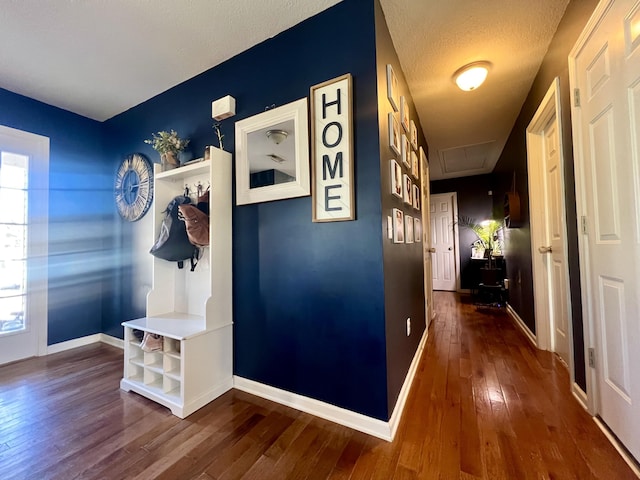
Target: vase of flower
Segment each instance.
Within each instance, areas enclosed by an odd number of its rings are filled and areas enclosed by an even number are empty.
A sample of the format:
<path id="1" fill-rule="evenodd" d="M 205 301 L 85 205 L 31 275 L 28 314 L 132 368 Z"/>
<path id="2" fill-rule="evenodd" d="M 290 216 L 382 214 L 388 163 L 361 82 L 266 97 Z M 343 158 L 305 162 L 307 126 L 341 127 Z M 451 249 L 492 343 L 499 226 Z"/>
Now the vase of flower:
<path id="1" fill-rule="evenodd" d="M 167 152 L 160 155 L 162 166 L 163 164 L 163 170 L 167 170 L 176 168 L 180 166 L 180 163 L 177 156 L 175 152 Z"/>
<path id="2" fill-rule="evenodd" d="M 179 167 L 180 163 L 178 156 L 180 152 L 184 151 L 189 143 L 189 139 L 181 139 L 175 130 L 170 130 L 169 132 L 163 131 L 152 134 L 153 138 L 151 139 L 144 140 L 144 142 L 151 145 L 160 154 L 163 170 L 167 170 Z"/>

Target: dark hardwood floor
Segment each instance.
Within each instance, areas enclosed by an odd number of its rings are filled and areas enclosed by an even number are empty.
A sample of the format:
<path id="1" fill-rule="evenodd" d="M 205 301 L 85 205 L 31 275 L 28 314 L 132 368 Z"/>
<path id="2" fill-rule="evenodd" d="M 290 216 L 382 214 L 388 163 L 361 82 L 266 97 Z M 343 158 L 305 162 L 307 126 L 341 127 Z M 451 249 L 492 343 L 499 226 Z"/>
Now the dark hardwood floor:
<path id="1" fill-rule="evenodd" d="M 502 311 L 478 311 L 474 305 L 459 303 L 456 295 L 436 291 L 435 304 L 437 314 L 395 441 L 390 443 L 238 391 L 233 390 L 182 421 L 168 411 L 143 397 L 118 390 L 122 371 L 122 351 L 99 343 L 42 358 L 36 358 L 0 367 L 0 479 L 236 479 L 518 479 L 631 479 L 636 477 L 570 393 L 568 372 L 552 354 L 534 350 Z"/>

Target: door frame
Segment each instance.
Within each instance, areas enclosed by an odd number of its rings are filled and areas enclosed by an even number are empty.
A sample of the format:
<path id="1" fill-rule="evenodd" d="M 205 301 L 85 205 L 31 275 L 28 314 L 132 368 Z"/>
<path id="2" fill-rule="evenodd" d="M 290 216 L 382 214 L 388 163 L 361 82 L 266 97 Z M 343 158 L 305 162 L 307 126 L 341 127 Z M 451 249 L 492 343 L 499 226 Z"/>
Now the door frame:
<path id="1" fill-rule="evenodd" d="M 574 157 L 576 208 L 578 226 L 578 241 L 583 325 L 585 374 L 587 390 L 586 395 L 586 403 L 588 412 L 592 415 L 597 415 L 599 407 L 597 371 L 589 366 L 589 349 L 594 348 L 598 355 L 601 355 L 596 342 L 596 324 L 591 305 L 592 292 L 591 277 L 591 267 L 589 259 L 589 248 L 588 235 L 584 234 L 580 224 L 582 218 L 586 218 L 587 210 L 587 195 L 590 190 L 585 180 L 585 174 L 582 129 L 583 118 L 581 108 L 576 107 L 577 66 L 575 60 L 584 47 L 601 20 L 612 6 L 614 0 L 601 0 L 577 40 L 568 57 L 571 106 L 572 130 Z"/>
<path id="2" fill-rule="evenodd" d="M 568 320 L 569 354 L 569 370 L 572 389 L 575 381 L 572 310 L 568 266 L 568 247 L 565 193 L 564 158 L 562 114 L 560 98 L 560 78 L 555 77 L 526 130 L 528 180 L 530 196 L 529 201 L 534 304 L 537 348 L 555 351 L 552 320 L 550 314 L 550 298 L 548 294 L 550 283 L 550 272 L 545 269 L 544 258 L 537 250 L 540 245 L 544 245 L 547 240 L 544 235 L 546 218 L 545 201 L 545 173 L 543 167 L 544 145 L 544 129 L 555 115 L 558 131 L 560 180 L 563 220 L 563 258 L 566 282 L 565 291 Z"/>
<path id="3" fill-rule="evenodd" d="M 28 283 L 27 310 L 31 319 L 30 328 L 35 328 L 36 340 L 36 354 L 41 357 L 48 354 L 48 249 L 49 163 L 50 141 L 47 137 L 0 125 L 0 136 L 2 140 L 2 145 L 6 145 L 6 150 L 30 156 L 29 171 L 28 203 L 29 207 L 28 231 Z"/>
<path id="4" fill-rule="evenodd" d="M 438 195 L 444 196 L 445 195 L 450 195 L 452 203 L 453 225 L 454 256 L 455 278 L 455 284 L 456 292 L 461 293 L 460 263 L 459 246 L 459 232 L 457 218 L 458 220 L 458 207 L 457 192 L 444 192 L 440 193 L 431 193 L 429 200 L 432 205 L 431 197 Z"/>
<path id="5" fill-rule="evenodd" d="M 433 301 L 433 276 L 431 254 L 431 241 L 430 208 L 430 189 L 429 166 L 428 161 L 421 155 L 421 160 L 422 164 L 420 167 L 422 173 L 421 180 L 422 229 L 423 253 L 423 268 L 424 276 L 425 296 L 427 307 L 426 312 L 426 328 L 428 329 L 434 316 Z"/>

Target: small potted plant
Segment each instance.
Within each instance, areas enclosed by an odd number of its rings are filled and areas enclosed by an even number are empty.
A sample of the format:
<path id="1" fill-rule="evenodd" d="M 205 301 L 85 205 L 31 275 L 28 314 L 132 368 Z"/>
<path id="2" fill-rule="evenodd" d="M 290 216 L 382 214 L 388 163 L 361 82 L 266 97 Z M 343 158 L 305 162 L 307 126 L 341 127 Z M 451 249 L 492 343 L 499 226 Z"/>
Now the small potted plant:
<path id="1" fill-rule="evenodd" d="M 478 252 L 482 249 L 485 256 L 498 255 L 502 253 L 502 243 L 500 239 L 499 233 L 502 228 L 502 223 L 497 220 L 488 220 L 478 223 L 470 217 L 460 216 L 457 221 L 459 226 L 472 230 L 477 235 L 477 240 L 472 244 L 472 248 Z"/>
<path id="2" fill-rule="evenodd" d="M 163 131 L 152 134 L 153 138 L 144 140 L 144 142 L 151 145 L 153 149 L 160 153 L 162 163 L 165 169 L 175 168 L 181 166 L 178 157 L 179 152 L 184 151 L 189 143 L 189 139 L 181 139 L 175 130 Z"/>

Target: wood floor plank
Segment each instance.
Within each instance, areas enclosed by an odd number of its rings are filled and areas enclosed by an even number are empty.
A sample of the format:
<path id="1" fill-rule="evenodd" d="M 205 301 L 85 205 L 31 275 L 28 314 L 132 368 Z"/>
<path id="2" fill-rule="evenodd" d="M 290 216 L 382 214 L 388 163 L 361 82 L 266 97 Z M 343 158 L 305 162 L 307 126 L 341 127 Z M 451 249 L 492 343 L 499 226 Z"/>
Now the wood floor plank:
<path id="1" fill-rule="evenodd" d="M 182 421 L 167 410 L 142 396 L 118 390 L 122 371 L 122 350 L 101 343 L 51 355 L 0 366 L 0 478 L 4 480 L 137 479 L 255 480 L 390 479 L 522 480 L 533 479 L 624 480 L 636 478 L 594 422 L 573 397 L 566 368 L 555 355 L 535 349 L 502 310 L 478 308 L 456 294 L 437 291 L 434 295 L 436 313 L 394 442 L 388 442 L 233 389 Z"/>

